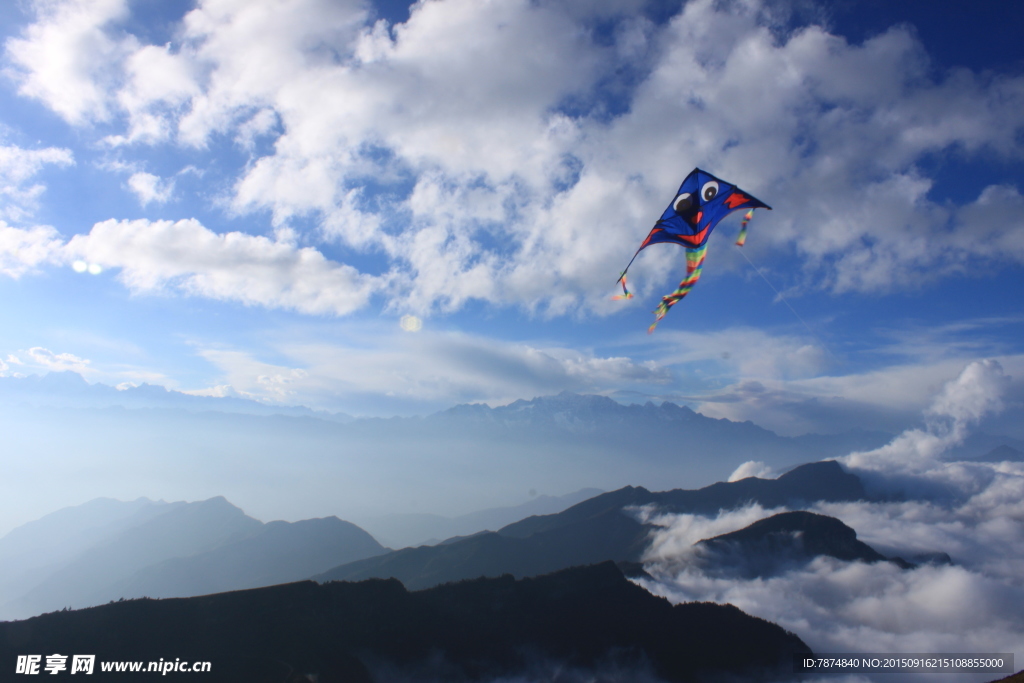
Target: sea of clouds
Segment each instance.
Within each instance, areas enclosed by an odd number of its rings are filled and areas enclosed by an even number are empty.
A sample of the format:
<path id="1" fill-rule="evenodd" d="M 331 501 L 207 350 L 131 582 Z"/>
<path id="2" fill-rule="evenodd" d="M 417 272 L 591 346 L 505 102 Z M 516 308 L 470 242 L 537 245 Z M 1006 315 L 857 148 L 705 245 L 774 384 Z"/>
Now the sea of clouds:
<path id="1" fill-rule="evenodd" d="M 946 552 L 953 564 L 923 564 L 909 571 L 887 562 L 868 564 L 822 557 L 769 578 L 744 579 L 702 570 L 706 559 L 697 541 L 736 530 L 784 509 L 766 509 L 755 505 L 709 517 L 668 514 L 652 518 L 659 526 L 644 562 L 653 579 L 640 581 L 646 588 L 675 602 L 705 600 L 731 604 L 797 633 L 816 653 L 1017 653 L 1016 669 L 1024 659 L 1024 509 L 1024 462 L 953 462 L 942 459 L 946 450 L 960 442 L 979 418 L 1001 409 L 1000 395 L 1008 380 L 998 361 L 974 361 L 939 393 L 925 416 L 925 428 L 908 430 L 883 447 L 870 452 L 852 453 L 838 460 L 844 467 L 862 478 L 873 501 L 814 504 L 809 510 L 838 518 L 858 532 L 858 538 L 888 556 L 910 557 L 919 553 Z M 832 680 L 947 681 L 950 674 L 907 673 L 878 675 L 859 674 Z M 958 680 L 989 681 L 1003 674 L 958 674 Z M 746 463 L 742 473 L 768 474 L 760 463 Z"/>

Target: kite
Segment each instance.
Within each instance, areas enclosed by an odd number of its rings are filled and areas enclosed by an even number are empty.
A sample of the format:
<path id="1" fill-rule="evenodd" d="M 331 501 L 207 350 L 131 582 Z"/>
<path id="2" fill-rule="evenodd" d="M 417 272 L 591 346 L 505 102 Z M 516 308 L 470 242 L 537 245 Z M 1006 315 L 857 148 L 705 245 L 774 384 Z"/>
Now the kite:
<path id="1" fill-rule="evenodd" d="M 626 285 L 626 272 L 641 250 L 653 244 L 668 242 L 678 244 L 686 248 L 687 274 L 675 291 L 664 297 L 655 312 L 656 319 L 647 332 L 651 333 L 673 305 L 685 297 L 700 278 L 709 236 L 719 222 L 733 211 L 749 209 L 741 223 L 741 231 L 736 243 L 740 247 L 745 243 L 748 223 L 756 207 L 771 210 L 769 206 L 736 187 L 696 167 L 684 180 L 672 201 L 622 272 L 618 281 L 622 286 L 623 294 L 614 296 L 616 300 L 633 298 Z"/>

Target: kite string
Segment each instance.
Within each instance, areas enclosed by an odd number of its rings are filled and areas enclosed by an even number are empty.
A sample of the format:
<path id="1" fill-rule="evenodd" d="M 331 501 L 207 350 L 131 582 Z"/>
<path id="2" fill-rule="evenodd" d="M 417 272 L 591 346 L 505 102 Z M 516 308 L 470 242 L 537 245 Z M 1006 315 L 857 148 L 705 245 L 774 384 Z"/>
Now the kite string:
<path id="1" fill-rule="evenodd" d="M 825 343 L 796 311 L 782 294 L 753 263 L 749 258 L 744 250 L 740 248 L 740 252 L 751 266 L 761 277 L 776 294 L 781 301 L 783 301 L 796 318 L 800 321 L 807 330 L 821 345 L 832 358 L 838 362 L 840 362 L 838 358 L 834 355 L 829 347 Z"/>

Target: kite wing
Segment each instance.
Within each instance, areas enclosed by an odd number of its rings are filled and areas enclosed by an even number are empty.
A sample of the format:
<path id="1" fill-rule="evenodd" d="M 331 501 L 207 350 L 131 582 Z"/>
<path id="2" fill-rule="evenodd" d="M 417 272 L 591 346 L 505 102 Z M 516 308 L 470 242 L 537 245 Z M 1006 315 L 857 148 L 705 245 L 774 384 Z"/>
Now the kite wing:
<path id="1" fill-rule="evenodd" d="M 669 242 L 681 245 L 687 249 L 687 275 L 675 292 L 663 298 L 655 312 L 656 318 L 649 331 L 650 333 L 673 305 L 686 296 L 700 277 L 707 241 L 717 224 L 732 211 L 747 209 L 747 214 L 742 223 L 742 231 L 737 242 L 741 247 L 746 238 L 746 226 L 755 208 L 771 209 L 771 207 L 734 186 L 696 167 L 683 181 L 673 200 L 665 210 L 620 276 L 623 294 L 613 298 L 622 299 L 633 297 L 626 288 L 626 272 L 641 250 L 653 244 Z"/>

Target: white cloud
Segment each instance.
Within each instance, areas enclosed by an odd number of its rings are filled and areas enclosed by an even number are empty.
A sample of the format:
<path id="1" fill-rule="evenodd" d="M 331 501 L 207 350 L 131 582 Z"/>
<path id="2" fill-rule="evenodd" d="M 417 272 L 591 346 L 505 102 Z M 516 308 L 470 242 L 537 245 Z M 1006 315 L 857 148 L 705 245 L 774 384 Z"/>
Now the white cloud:
<path id="1" fill-rule="evenodd" d="M 966 429 L 998 406 L 1007 383 L 1000 365 L 991 360 L 971 363 L 939 392 L 928 412 L 930 431 L 909 430 L 883 448 L 842 458 L 871 490 L 904 494 L 893 502 L 817 503 L 809 509 L 838 518 L 856 530 L 860 539 L 885 554 L 912 558 L 917 554 L 949 553 L 953 565 L 923 565 L 908 571 L 889 563 L 846 563 L 827 556 L 767 578 L 743 580 L 706 572 L 698 540 L 734 531 L 777 512 L 754 506 L 722 513 L 712 518 L 690 515 L 653 516 L 656 529 L 644 565 L 654 578 L 640 583 L 673 601 L 710 600 L 734 605 L 751 614 L 773 621 L 796 633 L 817 652 L 1019 652 L 1024 645 L 1024 589 L 1019 570 L 1024 558 L 1024 466 L 1020 463 L 943 462 L 937 456 L 964 436 Z M 929 680 L 918 673 L 908 675 L 887 674 L 886 680 Z M 740 469 L 753 469 L 757 463 L 746 463 Z"/>
<path id="2" fill-rule="evenodd" d="M 393 272 L 391 308 L 451 311 L 475 299 L 559 315 L 572 311 L 610 312 L 608 275 L 620 269 L 684 173 L 694 164 L 710 168 L 775 206 L 753 225 L 750 249 L 796 248 L 798 267 L 775 268 L 786 286 L 875 293 L 915 286 L 951 274 L 1024 262 L 1020 189 L 1002 183 L 979 189 L 977 200 L 959 206 L 930 198 L 934 182 L 922 169 L 922 159 L 953 154 L 1020 158 L 1024 78 L 958 71 L 935 75 L 912 31 L 897 27 L 855 46 L 815 25 L 780 37 L 762 3 L 694 0 L 666 25 L 656 26 L 632 13 L 584 4 L 450 0 L 416 3 L 404 25 L 369 24 L 366 4 L 322 0 L 202 1 L 184 17 L 170 46 L 143 45 L 117 25 L 128 9 L 116 0 L 68 0 L 37 5 L 37 21 L 6 45 L 24 94 L 39 98 L 75 125 L 123 114 L 110 141 L 154 144 L 169 141 L 200 148 L 222 133 L 253 154 L 257 137 L 273 137 L 273 151 L 238 169 L 230 208 L 239 213 L 269 210 L 277 227 L 311 217 L 317 228 L 308 236 L 383 254 Z M 648 294 L 679 274 L 679 250 L 656 248 L 646 251 L 634 270 L 638 294 Z M 708 267 L 730 268 L 737 257 L 713 240 Z M 611 44 L 598 42 L 590 25 L 612 17 Z M 821 364 L 813 344 L 798 365 Z"/>
<path id="3" fill-rule="evenodd" d="M 74 163 L 71 151 L 67 149 L 51 147 L 37 150 L 29 150 L 14 146 L 1 146 L 0 151 L 0 181 L 3 185 L 5 194 L 9 191 L 8 187 L 18 185 L 34 175 L 47 164 L 55 164 L 61 166 L 66 166 Z"/>
<path id="4" fill-rule="evenodd" d="M 174 189 L 174 179 L 163 179 L 158 176 L 144 172 L 135 172 L 128 180 L 128 186 L 138 197 L 140 204 L 144 207 L 151 202 L 165 203 L 170 199 Z"/>
<path id="5" fill-rule="evenodd" d="M 193 73 L 195 66 L 186 55 L 172 53 L 168 46 L 149 46 L 137 48 L 125 61 L 126 83 L 117 95 L 118 102 L 129 117 L 129 128 L 126 135 L 108 136 L 105 141 L 113 145 L 137 142 L 153 144 L 164 141 L 171 137 L 173 115 L 192 97 L 199 95 L 200 90 Z"/>
<path id="6" fill-rule="evenodd" d="M 0 273 L 16 279 L 46 264 L 58 263 L 62 260 L 61 251 L 64 242 L 54 228 L 47 226 L 37 226 L 25 229 L 12 227 L 0 220 Z"/>
<path id="7" fill-rule="evenodd" d="M 34 150 L 25 149 L 15 146 L 0 146 L 0 219 L 19 221 L 29 216 L 35 210 L 38 199 L 45 189 L 44 185 L 37 183 L 26 187 L 26 181 L 36 174 L 47 164 L 66 166 L 74 164 L 72 153 L 66 149 L 53 147 Z"/>
<path id="8" fill-rule="evenodd" d="M 423 330 L 412 336 L 390 326 L 384 330 L 365 334 L 344 345 L 289 342 L 274 350 L 291 361 L 288 365 L 263 362 L 247 351 L 206 348 L 199 353 L 223 372 L 222 382 L 243 395 L 269 400 L 287 400 L 317 407 L 364 411 L 373 409 L 365 405 L 366 397 L 386 396 L 395 403 L 420 411 L 445 408 L 456 402 L 506 403 L 521 397 L 553 394 L 564 390 L 591 391 L 603 386 L 663 383 L 671 376 L 655 363 L 638 363 L 622 357 L 600 357 L 570 349 L 497 341 L 464 334 Z"/>
<path id="9" fill-rule="evenodd" d="M 968 364 L 956 379 L 947 383 L 926 412 L 927 429 L 908 429 L 887 445 L 875 450 L 847 455 L 840 460 L 855 470 L 865 470 L 914 477 L 925 477 L 932 480 L 959 474 L 948 466 L 938 467 L 937 458 L 949 448 L 962 442 L 969 427 L 974 426 L 982 417 L 1002 409 L 1002 399 L 1009 383 L 1002 367 L 997 361 L 989 359 Z"/>
<path id="10" fill-rule="evenodd" d="M 39 99 L 70 123 L 79 125 L 110 118 L 110 101 L 118 84 L 116 76 L 122 60 L 139 47 L 133 36 L 113 35 L 111 24 L 129 15 L 126 0 L 69 0 L 63 1 L 35 0 L 32 5 L 36 13 L 36 21 L 25 29 L 20 37 L 8 39 L 6 45 L 7 55 L 16 67 L 8 72 L 20 84 L 19 93 Z"/>
<path id="11" fill-rule="evenodd" d="M 81 373 L 90 371 L 91 360 L 81 358 L 71 353 L 56 353 L 42 347 L 33 347 L 28 350 L 28 354 L 38 366 L 45 370 L 57 372 L 70 371 Z"/>
<path id="12" fill-rule="evenodd" d="M 764 479 L 774 479 L 776 475 L 770 466 L 763 462 L 759 461 L 747 461 L 742 464 L 728 477 L 727 481 L 732 482 L 741 480 L 746 478 L 753 477 Z"/>
<path id="13" fill-rule="evenodd" d="M 972 359 L 994 350 L 982 325 L 972 325 L 968 320 L 965 327 L 975 330 L 970 345 L 959 344 L 955 337 L 939 333 L 927 338 L 913 337 L 883 352 L 903 361 L 868 371 L 787 378 L 731 367 L 711 349 L 693 358 L 698 368 L 702 356 L 709 378 L 721 377 L 726 383 L 718 389 L 711 383 L 678 398 L 694 404 L 706 416 L 739 421 L 749 420 L 785 435 L 796 435 L 814 431 L 834 433 L 854 428 L 902 431 L 907 425 L 919 422 L 922 412 L 929 408 L 947 383 L 956 379 Z M 997 355 L 995 360 L 1005 369 L 1007 385 L 1003 389 L 1008 397 L 1009 416 L 1019 418 L 1024 394 L 1024 355 Z M 782 340 L 769 340 L 766 348 L 780 348 L 780 354 L 788 353 Z M 1003 425 L 995 433 L 1017 434 Z M 996 413 L 990 410 L 985 418 L 987 426 Z"/>
<path id="14" fill-rule="evenodd" d="M 135 292 L 177 290 L 188 294 L 275 308 L 286 308 L 312 314 L 345 314 L 363 306 L 374 289 L 374 282 L 348 266 L 328 260 L 315 249 L 236 232 L 220 234 L 210 231 L 194 219 L 177 221 L 140 221 L 107 221 L 95 224 L 89 234 L 74 236 L 66 246 L 66 252 L 104 267 L 121 269 L 120 279 Z"/>

